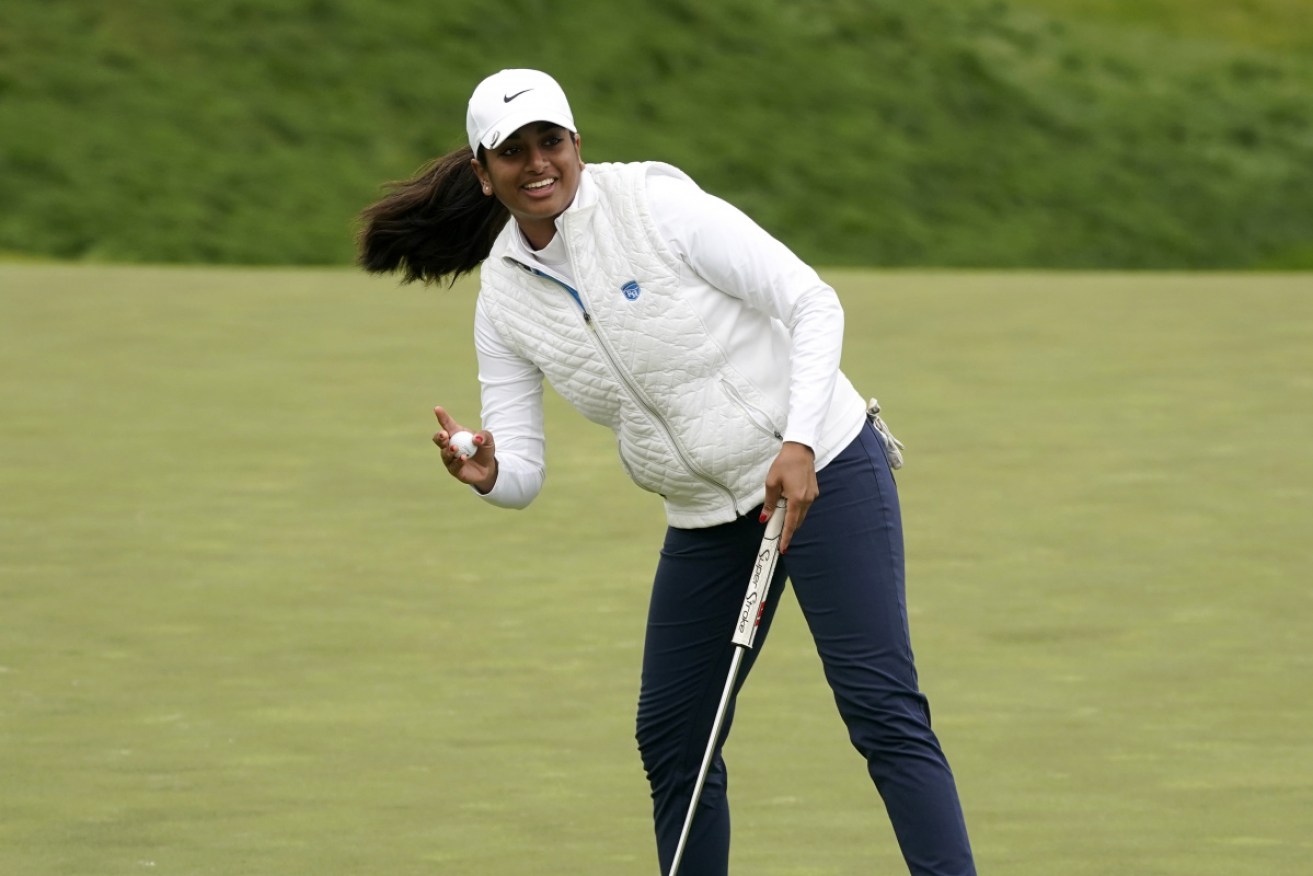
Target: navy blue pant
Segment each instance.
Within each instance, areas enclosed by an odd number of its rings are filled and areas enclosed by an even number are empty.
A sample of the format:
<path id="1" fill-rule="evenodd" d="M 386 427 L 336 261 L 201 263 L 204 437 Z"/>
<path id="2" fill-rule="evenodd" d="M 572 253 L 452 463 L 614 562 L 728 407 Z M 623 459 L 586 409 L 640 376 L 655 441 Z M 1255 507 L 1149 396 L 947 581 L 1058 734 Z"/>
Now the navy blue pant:
<path id="1" fill-rule="evenodd" d="M 930 723 L 928 702 L 918 688 L 907 622 L 902 529 L 895 485 L 878 436 L 869 426 L 835 460 L 818 473 L 820 494 L 781 560 L 753 650 L 746 652 L 739 674 L 740 687 L 765 641 L 786 574 L 814 639 L 840 714 L 884 802 L 910 873 L 920 876 L 964 876 L 976 873 L 953 776 Z M 652 791 L 656 834 L 662 874 L 669 870 L 733 653 L 731 634 L 763 530 L 756 511 L 732 523 L 701 529 L 668 529 L 657 570 L 648 617 L 637 721 L 637 740 Z M 724 876 L 728 866 L 730 825 L 725 765 L 718 745 L 681 865 L 681 876 Z M 732 702 L 719 740 L 722 746 L 733 720 Z"/>

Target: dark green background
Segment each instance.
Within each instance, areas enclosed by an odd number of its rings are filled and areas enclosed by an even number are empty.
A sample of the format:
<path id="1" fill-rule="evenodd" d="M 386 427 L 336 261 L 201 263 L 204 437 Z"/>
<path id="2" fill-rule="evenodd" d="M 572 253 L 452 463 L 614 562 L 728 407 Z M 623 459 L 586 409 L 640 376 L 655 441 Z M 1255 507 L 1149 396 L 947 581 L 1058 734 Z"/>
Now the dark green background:
<path id="1" fill-rule="evenodd" d="M 1092 0 L 919 0 L 695 0 L 456 3 L 449 0 L 64 0 L 6 6 L 0 45 L 0 255 L 101 261 L 340 265 L 352 259 L 353 216 L 391 180 L 463 141 L 464 101 L 479 78 L 504 66 L 538 66 L 553 72 L 571 93 L 589 160 L 661 159 L 681 165 L 709 189 L 740 205 L 810 260 L 831 266 L 1313 268 L 1313 37 L 1298 0 L 1243 3 Z"/>

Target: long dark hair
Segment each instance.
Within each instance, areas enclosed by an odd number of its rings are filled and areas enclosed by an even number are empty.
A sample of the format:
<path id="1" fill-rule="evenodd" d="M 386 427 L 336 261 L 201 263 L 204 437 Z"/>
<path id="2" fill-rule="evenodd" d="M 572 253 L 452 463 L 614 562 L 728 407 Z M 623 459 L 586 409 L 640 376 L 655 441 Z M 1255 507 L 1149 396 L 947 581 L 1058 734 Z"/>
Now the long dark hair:
<path id="1" fill-rule="evenodd" d="M 401 272 L 403 284 L 415 281 L 454 283 L 457 278 L 474 270 L 488 255 L 493 242 L 510 215 L 498 199 L 484 195 L 479 180 L 470 163 L 474 155 L 467 145 L 427 164 L 411 179 L 387 184 L 390 193 L 360 213 L 361 226 L 357 238 L 358 264 L 369 273 Z"/>

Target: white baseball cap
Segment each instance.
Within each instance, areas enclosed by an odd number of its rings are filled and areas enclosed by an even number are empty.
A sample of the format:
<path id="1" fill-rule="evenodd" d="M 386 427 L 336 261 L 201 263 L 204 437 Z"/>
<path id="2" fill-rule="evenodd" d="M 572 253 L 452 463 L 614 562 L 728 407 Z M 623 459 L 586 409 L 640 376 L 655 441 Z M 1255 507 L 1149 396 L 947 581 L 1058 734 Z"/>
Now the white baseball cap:
<path id="1" fill-rule="evenodd" d="M 469 144 L 477 156 L 479 145 L 490 149 L 526 124 L 543 121 L 559 125 L 573 132 L 577 132 L 566 95 L 558 83 L 546 73 L 529 69 L 505 69 L 484 79 L 475 89 L 469 100 L 466 125 Z"/>

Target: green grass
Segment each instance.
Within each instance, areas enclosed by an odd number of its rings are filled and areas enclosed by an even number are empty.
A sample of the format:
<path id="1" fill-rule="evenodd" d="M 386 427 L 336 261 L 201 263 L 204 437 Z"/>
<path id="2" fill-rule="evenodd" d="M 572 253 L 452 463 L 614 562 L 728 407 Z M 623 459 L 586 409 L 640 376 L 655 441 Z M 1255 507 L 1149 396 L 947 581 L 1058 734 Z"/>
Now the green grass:
<path id="1" fill-rule="evenodd" d="M 663 522 L 658 504 L 625 481 L 609 436 L 549 399 L 549 487 L 527 512 L 487 508 L 446 477 L 429 442 L 432 403 L 477 416 L 470 336 L 472 290 L 401 289 L 344 271 L 149 269 L 0 265 L 0 703 L 0 873 L 67 874 L 613 874 L 655 872 L 646 789 L 631 733 L 647 587 Z M 1313 301 L 1307 275 L 912 273 L 827 271 L 848 306 L 847 372 L 880 400 L 910 456 L 900 477 L 909 536 L 910 604 L 924 687 L 957 773 L 982 872 L 1035 876 L 1302 874 L 1313 852 L 1306 816 L 1313 804 L 1311 528 L 1313 524 Z M 736 824 L 735 869 L 778 876 L 901 871 L 883 811 L 840 727 L 792 596 L 786 593 L 775 630 L 742 701 L 729 753 Z"/>
<path id="2" fill-rule="evenodd" d="M 477 79 L 503 66 L 539 66 L 553 71 L 570 92 L 589 161 L 658 159 L 680 164 L 711 191 L 727 196 L 815 263 L 864 266 L 1313 269 L 1313 40 L 1304 0 L 919 0 L 660 0 L 636 5 L 597 0 L 507 0 L 493 9 L 445 0 L 120 0 L 9 4 L 0 44 L 0 251 L 95 262 L 337 265 L 351 261 L 354 216 L 393 180 L 462 142 L 465 100 Z"/>

